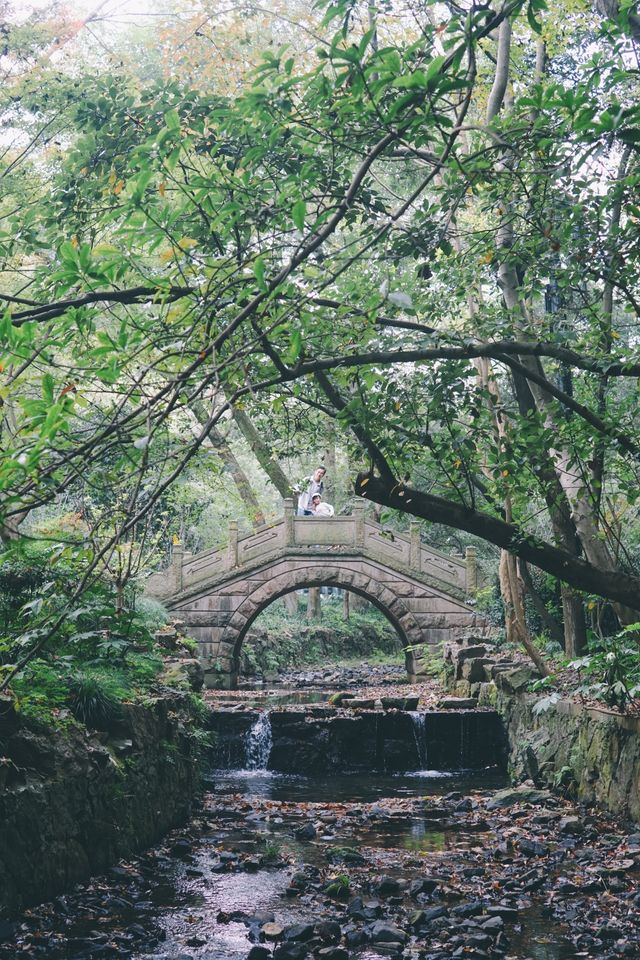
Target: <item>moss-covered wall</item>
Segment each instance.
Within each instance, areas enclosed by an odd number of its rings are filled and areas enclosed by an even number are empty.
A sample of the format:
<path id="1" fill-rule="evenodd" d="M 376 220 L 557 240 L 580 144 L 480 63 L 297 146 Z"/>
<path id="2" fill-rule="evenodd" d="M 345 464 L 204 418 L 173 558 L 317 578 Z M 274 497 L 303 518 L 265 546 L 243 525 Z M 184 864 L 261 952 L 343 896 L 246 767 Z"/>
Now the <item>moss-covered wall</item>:
<path id="1" fill-rule="evenodd" d="M 156 840 L 162 833 L 188 818 L 200 778 L 201 741 L 186 698 L 166 697 L 144 705 L 127 705 L 117 730 L 106 735 L 74 725 L 48 732 L 38 732 L 24 725 L 13 712 L 0 717 L 0 915 L 7 915 L 26 905 L 53 897 L 78 881 L 100 871 Z"/>
<path id="2" fill-rule="evenodd" d="M 552 703 L 543 711 L 533 709 L 542 698 L 527 692 L 533 679 L 539 676 L 528 662 L 513 661 L 480 638 L 468 637 L 448 643 L 444 651 L 444 684 L 458 696 L 475 698 L 479 705 L 496 709 L 503 719 L 508 739 L 510 772 L 516 780 L 531 778 L 537 785 L 553 787 L 585 803 L 594 803 L 615 815 L 640 821 L 640 718 L 621 715 L 605 708 L 592 707 L 567 699 Z"/>
<path id="3" fill-rule="evenodd" d="M 515 694 L 499 690 L 494 704 L 505 720 L 509 743 L 509 763 L 511 771 L 517 778 L 528 777 L 539 783 L 559 788 L 585 803 L 594 803 L 614 814 L 640 822 L 640 718 L 621 716 L 605 710 L 592 709 L 570 701 L 559 701 L 544 712 L 536 714 L 532 709 L 538 698 L 525 694 Z"/>

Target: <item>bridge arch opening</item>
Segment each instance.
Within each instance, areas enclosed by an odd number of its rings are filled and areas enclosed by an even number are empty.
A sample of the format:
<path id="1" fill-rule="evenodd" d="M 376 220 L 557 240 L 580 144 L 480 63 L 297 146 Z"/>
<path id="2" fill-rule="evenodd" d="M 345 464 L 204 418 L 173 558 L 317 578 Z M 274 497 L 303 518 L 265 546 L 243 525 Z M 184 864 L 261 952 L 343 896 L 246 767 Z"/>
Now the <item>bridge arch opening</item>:
<path id="1" fill-rule="evenodd" d="M 235 685 L 239 674 L 243 645 L 250 630 L 262 613 L 278 599 L 298 590 L 327 586 L 340 588 L 365 599 L 379 610 L 397 634 L 400 646 L 404 654 L 405 666 L 409 675 L 413 675 L 413 651 L 424 641 L 419 625 L 408 607 L 396 593 L 381 583 L 363 574 L 334 567 L 320 568 L 316 566 L 289 572 L 276 577 L 254 590 L 237 609 L 232 617 L 223 637 L 230 661 L 231 682 Z"/>

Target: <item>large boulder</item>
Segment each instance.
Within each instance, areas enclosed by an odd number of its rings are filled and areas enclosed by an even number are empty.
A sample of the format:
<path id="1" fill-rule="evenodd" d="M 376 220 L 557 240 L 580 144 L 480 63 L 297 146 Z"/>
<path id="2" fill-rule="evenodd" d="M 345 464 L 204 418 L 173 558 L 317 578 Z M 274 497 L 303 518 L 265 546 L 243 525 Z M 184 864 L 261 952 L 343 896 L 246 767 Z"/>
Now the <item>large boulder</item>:
<path id="1" fill-rule="evenodd" d="M 511 693 L 516 693 L 526 690 L 532 681 L 540 678 L 539 672 L 533 667 L 525 663 L 511 669 L 498 672 L 495 677 L 495 683 L 501 689 Z"/>
<path id="2" fill-rule="evenodd" d="M 161 679 L 165 686 L 183 688 L 187 687 L 196 692 L 202 689 L 204 682 L 204 671 L 202 665 L 197 658 L 192 658 L 173 661 L 168 661 L 165 666 Z"/>

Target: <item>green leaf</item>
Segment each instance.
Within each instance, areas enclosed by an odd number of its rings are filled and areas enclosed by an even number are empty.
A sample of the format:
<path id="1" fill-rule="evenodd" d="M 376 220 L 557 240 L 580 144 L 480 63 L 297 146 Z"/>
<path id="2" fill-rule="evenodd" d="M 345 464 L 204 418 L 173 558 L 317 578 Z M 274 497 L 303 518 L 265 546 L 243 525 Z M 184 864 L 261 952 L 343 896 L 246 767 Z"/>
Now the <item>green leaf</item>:
<path id="1" fill-rule="evenodd" d="M 532 30 L 538 35 L 542 35 L 542 25 L 536 18 L 533 9 L 534 5 L 531 1 L 527 7 L 526 13 L 528 22 Z M 536 7 L 538 6 L 536 3 Z"/>
<path id="2" fill-rule="evenodd" d="M 306 204 L 304 200 L 299 200 L 294 205 L 292 209 L 292 217 L 295 225 L 300 231 L 304 230 L 306 215 Z"/>
<path id="3" fill-rule="evenodd" d="M 174 131 L 180 129 L 180 118 L 177 110 L 173 109 L 164 113 L 164 118 L 166 126 L 169 130 Z"/>
<path id="4" fill-rule="evenodd" d="M 266 267 L 263 257 L 259 256 L 254 263 L 254 271 L 260 290 L 264 292 L 268 292 L 268 287 L 265 280 L 265 273 Z"/>
<path id="5" fill-rule="evenodd" d="M 50 404 L 54 402 L 54 392 L 55 382 L 53 376 L 50 374 L 45 374 L 42 379 L 42 389 L 43 399 Z"/>
<path id="6" fill-rule="evenodd" d="M 286 359 L 288 363 L 294 363 L 300 355 L 302 347 L 302 335 L 300 330 L 296 329 L 291 332 L 290 341 L 290 345 L 286 355 Z"/>

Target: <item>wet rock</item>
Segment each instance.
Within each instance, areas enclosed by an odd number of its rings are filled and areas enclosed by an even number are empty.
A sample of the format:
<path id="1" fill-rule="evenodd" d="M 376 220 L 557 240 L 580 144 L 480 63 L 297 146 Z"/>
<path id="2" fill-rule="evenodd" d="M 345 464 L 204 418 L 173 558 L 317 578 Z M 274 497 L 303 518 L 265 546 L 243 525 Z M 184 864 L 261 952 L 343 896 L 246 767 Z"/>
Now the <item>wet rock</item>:
<path id="1" fill-rule="evenodd" d="M 384 710 L 393 709 L 410 712 L 418 710 L 419 696 L 413 697 L 381 697 L 381 703 Z"/>
<path id="2" fill-rule="evenodd" d="M 554 799 L 552 794 L 548 791 L 525 786 L 522 786 L 498 791 L 486 804 L 486 809 L 491 810 L 507 808 L 520 803 L 532 803 L 541 804 Z"/>
<path id="3" fill-rule="evenodd" d="M 472 901 L 458 905 L 451 910 L 452 915 L 465 918 L 477 916 L 483 912 L 483 902 L 478 900 L 479 901 Z"/>
<path id="4" fill-rule="evenodd" d="M 312 939 L 314 935 L 314 923 L 308 923 L 306 924 L 295 924 L 288 927 L 284 928 L 282 935 L 285 941 L 304 942 Z"/>
<path id="5" fill-rule="evenodd" d="M 622 937 L 624 931 L 617 925 L 608 922 L 599 927 L 596 933 L 596 937 L 602 940 L 616 940 Z"/>
<path id="6" fill-rule="evenodd" d="M 338 946 L 330 946 L 321 948 L 316 952 L 316 956 L 322 960 L 348 960 L 349 954 L 347 950 Z"/>
<path id="7" fill-rule="evenodd" d="M 410 896 L 414 899 L 421 895 L 430 895 L 438 888 L 439 883 L 436 879 L 430 878 L 417 878 L 411 882 L 409 890 Z"/>
<path id="8" fill-rule="evenodd" d="M 449 916 L 449 911 L 447 907 L 443 906 L 439 906 L 416 911 L 411 915 L 411 925 L 416 928 L 424 926 L 429 924 L 436 920 Z"/>
<path id="9" fill-rule="evenodd" d="M 313 823 L 308 822 L 294 831 L 297 839 L 304 840 L 313 840 L 317 835 L 317 831 Z"/>
<path id="10" fill-rule="evenodd" d="M 512 906 L 501 904 L 494 904 L 486 907 L 486 913 L 491 917 L 499 917 L 505 920 L 512 921 L 516 921 L 518 917 L 518 909 Z"/>
<path id="11" fill-rule="evenodd" d="M 394 943 L 403 944 L 408 940 L 406 933 L 396 926 L 383 920 L 379 920 L 374 923 L 368 931 L 370 939 L 372 943 Z"/>
<path id="12" fill-rule="evenodd" d="M 573 816 L 568 816 L 560 819 L 558 823 L 558 829 L 562 834 L 579 835 L 585 832 L 585 826 L 581 818 Z"/>
<path id="13" fill-rule="evenodd" d="M 254 945 L 247 956 L 246 960 L 268 960 L 271 956 L 271 951 L 266 947 L 259 945 Z"/>
<path id="14" fill-rule="evenodd" d="M 341 925 L 337 921 L 323 920 L 315 924 L 315 932 L 324 943 L 338 943 L 342 935 Z"/>
<path id="15" fill-rule="evenodd" d="M 191 841 L 184 839 L 179 839 L 170 848 L 173 855 L 177 857 L 184 858 L 191 854 L 193 847 Z"/>
<path id="16" fill-rule="evenodd" d="M 262 927 L 262 932 L 266 940 L 277 940 L 283 935 L 284 928 L 281 924 L 274 922 L 267 922 Z"/>
<path id="17" fill-rule="evenodd" d="M 387 876 L 383 876 L 375 887 L 375 891 L 381 896 L 393 896 L 398 894 L 401 889 L 400 883 L 394 878 Z"/>
<path id="18" fill-rule="evenodd" d="M 354 697 L 346 701 L 345 701 L 343 705 L 350 709 L 356 709 L 371 710 L 375 709 L 375 700 L 373 699 Z"/>
<path id="19" fill-rule="evenodd" d="M 526 664 L 523 664 L 515 668 L 497 673 L 495 677 L 495 683 L 499 688 L 508 692 L 515 693 L 525 690 L 533 680 L 539 679 L 540 675 L 534 668 Z"/>
<path id="20" fill-rule="evenodd" d="M 305 944 L 295 943 L 286 943 L 276 947 L 272 955 L 273 960 L 303 960 L 307 955 L 309 951 Z"/>
<path id="21" fill-rule="evenodd" d="M 527 857 L 539 857 L 548 855 L 550 851 L 549 847 L 536 841 L 525 838 L 520 838 L 518 845 L 518 850 Z"/>
<path id="22" fill-rule="evenodd" d="M 478 644 L 461 647 L 457 652 L 456 659 L 460 662 L 469 659 L 480 658 L 485 656 L 487 652 L 487 647 L 483 644 Z"/>

